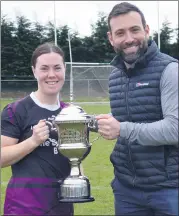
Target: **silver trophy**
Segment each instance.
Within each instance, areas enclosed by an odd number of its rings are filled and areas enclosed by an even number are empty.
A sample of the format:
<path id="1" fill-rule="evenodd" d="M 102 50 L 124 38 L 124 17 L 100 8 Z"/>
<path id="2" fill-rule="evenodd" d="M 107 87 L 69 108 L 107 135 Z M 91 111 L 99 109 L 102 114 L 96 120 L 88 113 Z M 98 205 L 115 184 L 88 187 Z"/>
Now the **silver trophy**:
<path id="1" fill-rule="evenodd" d="M 67 107 L 62 109 L 62 110 L 56 117 L 54 121 L 55 126 L 58 132 L 58 149 L 60 153 L 69 159 L 71 166 L 71 171 L 69 176 L 60 183 L 60 189 L 59 202 L 70 202 L 74 203 L 89 202 L 94 201 L 94 199 L 91 195 L 90 183 L 87 177 L 82 175 L 80 168 L 81 161 L 85 159 L 90 152 L 92 144 L 89 141 L 89 129 L 95 129 L 96 125 L 95 117 L 91 115 L 87 115 L 80 106 L 72 106 Z"/>

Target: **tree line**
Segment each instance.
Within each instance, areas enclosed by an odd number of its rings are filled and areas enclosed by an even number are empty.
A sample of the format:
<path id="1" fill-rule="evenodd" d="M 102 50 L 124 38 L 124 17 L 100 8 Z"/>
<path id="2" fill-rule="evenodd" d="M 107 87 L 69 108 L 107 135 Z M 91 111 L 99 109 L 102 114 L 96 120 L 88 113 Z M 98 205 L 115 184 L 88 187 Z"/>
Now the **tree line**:
<path id="1" fill-rule="evenodd" d="M 15 21 L 11 21 L 5 15 L 1 17 L 1 75 L 3 79 L 21 76 L 28 77 L 32 76 L 31 65 L 31 59 L 32 53 L 37 46 L 45 42 L 49 42 L 54 41 L 54 27 L 53 23 L 49 21 L 46 25 L 42 25 L 41 23 L 37 22 L 33 22 L 24 16 L 17 16 Z M 97 21 L 91 25 L 92 32 L 90 36 L 80 37 L 77 31 L 72 32 L 67 25 L 61 26 L 57 26 L 57 41 L 58 45 L 62 48 L 65 54 L 65 61 L 68 62 L 70 61 L 68 37 L 68 31 L 70 30 L 71 45 L 72 55 L 73 62 L 88 62 L 109 63 L 113 58 L 115 54 L 108 40 L 107 35 L 108 28 L 107 23 L 107 17 L 104 13 L 100 12 Z M 160 32 L 161 43 L 161 51 L 174 57 L 178 59 L 178 29 L 172 29 L 169 22 L 165 20 L 162 25 Z M 158 33 L 154 32 L 153 38 L 158 45 Z M 175 40 L 171 40 L 174 36 Z"/>

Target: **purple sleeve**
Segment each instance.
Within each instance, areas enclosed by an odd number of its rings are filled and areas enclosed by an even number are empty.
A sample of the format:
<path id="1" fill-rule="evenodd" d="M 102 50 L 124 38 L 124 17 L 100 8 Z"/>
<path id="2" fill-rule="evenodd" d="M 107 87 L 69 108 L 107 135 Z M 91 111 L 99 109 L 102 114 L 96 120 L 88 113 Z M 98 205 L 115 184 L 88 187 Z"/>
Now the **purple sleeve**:
<path id="1" fill-rule="evenodd" d="M 19 117 L 15 109 L 16 109 L 16 104 L 14 103 L 7 105 L 3 110 L 1 114 L 1 135 L 2 135 L 14 138 L 19 139 L 21 134 L 21 129 L 19 119 Z"/>
<path id="2" fill-rule="evenodd" d="M 66 103 L 62 101 L 60 101 L 60 106 L 62 109 L 69 106 L 71 104 L 67 103 Z"/>

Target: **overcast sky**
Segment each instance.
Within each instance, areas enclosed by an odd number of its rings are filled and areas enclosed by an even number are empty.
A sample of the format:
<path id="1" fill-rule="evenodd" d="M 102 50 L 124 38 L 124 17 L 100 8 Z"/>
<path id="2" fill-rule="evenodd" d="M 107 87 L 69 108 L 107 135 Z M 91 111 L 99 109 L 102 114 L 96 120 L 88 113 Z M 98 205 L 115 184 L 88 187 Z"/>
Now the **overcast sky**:
<path id="1" fill-rule="evenodd" d="M 122 2 L 122 1 L 55 1 L 56 9 L 56 25 L 63 25 L 67 24 L 71 28 L 77 30 L 81 36 L 90 35 L 91 31 L 91 24 L 96 22 L 98 12 L 101 11 L 107 14 L 109 13 L 115 4 Z M 43 24 L 47 23 L 48 20 L 53 22 L 54 18 L 54 1 L 1 1 L 1 11 L 3 15 L 6 14 L 11 20 L 15 20 L 17 15 L 25 15 L 29 19 L 33 21 L 38 21 Z M 143 12 L 150 27 L 151 33 L 158 29 L 157 5 L 157 1 L 127 1 L 134 4 L 140 8 Z M 178 24 L 178 1 L 159 1 L 160 9 L 160 26 L 166 17 L 171 24 L 171 28 L 177 28 Z"/>

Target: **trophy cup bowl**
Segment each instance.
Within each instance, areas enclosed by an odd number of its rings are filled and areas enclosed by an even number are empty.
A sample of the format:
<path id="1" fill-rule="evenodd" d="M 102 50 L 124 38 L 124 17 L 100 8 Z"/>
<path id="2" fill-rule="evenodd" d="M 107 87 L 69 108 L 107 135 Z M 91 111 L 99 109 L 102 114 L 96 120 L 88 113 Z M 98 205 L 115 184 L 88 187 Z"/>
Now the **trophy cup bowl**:
<path id="1" fill-rule="evenodd" d="M 89 128 L 92 128 L 95 120 L 93 116 L 88 115 L 78 106 L 70 106 L 63 108 L 61 112 L 57 115 L 54 121 L 55 126 L 58 132 L 58 149 L 61 154 L 68 158 L 71 166 L 71 171 L 69 176 L 60 183 L 59 202 L 78 203 L 87 202 L 91 202 L 95 199 L 91 196 L 91 192 L 89 179 L 81 174 L 80 167 L 81 161 L 89 154 L 91 149 L 91 145 L 89 142 Z"/>

